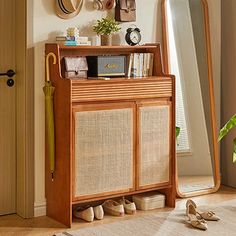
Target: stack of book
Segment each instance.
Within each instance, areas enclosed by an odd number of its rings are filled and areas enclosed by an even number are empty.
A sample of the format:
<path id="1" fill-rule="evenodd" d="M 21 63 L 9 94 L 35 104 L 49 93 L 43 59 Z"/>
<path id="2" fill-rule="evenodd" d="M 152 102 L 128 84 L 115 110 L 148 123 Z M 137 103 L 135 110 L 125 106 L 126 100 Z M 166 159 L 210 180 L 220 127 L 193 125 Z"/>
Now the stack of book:
<path id="1" fill-rule="evenodd" d="M 67 36 L 57 36 L 56 38 L 56 42 L 60 44 L 62 44 L 68 46 L 89 46 L 91 45 L 91 41 L 88 40 L 88 37 L 83 37 Z"/>
<path id="2" fill-rule="evenodd" d="M 153 74 L 153 64 L 154 54 L 152 53 L 131 53 L 127 58 L 127 76 L 130 77 L 145 77 L 152 76 Z"/>
<path id="3" fill-rule="evenodd" d="M 67 46 L 91 46 L 91 41 L 88 40 L 88 37 L 84 37 L 76 36 L 66 35 L 68 36 L 57 36 L 56 38 L 56 42 Z"/>

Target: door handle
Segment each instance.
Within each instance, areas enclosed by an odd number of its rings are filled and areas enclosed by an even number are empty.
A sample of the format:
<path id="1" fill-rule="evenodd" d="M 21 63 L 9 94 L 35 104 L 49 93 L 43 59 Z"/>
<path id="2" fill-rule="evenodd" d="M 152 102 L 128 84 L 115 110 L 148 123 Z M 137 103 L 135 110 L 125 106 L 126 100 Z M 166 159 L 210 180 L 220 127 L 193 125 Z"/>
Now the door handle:
<path id="1" fill-rule="evenodd" d="M 14 85 L 14 80 L 12 78 L 16 73 L 14 70 L 10 69 L 8 71 L 4 73 L 0 73 L 0 76 L 5 76 L 3 77 L 7 76 L 9 79 L 7 80 L 7 84 L 10 88 L 11 87 Z"/>

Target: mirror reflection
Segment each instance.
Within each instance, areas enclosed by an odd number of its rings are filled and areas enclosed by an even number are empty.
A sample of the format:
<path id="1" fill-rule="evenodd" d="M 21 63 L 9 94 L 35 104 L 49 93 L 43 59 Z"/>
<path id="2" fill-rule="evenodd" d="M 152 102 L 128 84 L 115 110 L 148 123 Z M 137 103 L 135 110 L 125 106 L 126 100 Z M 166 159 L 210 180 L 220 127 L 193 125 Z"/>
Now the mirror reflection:
<path id="1" fill-rule="evenodd" d="M 215 122 L 212 116 L 211 103 L 212 95 L 210 92 L 210 87 L 209 68 L 210 64 L 207 56 L 206 28 L 205 23 L 204 6 L 202 0 L 166 0 L 165 4 L 166 16 L 166 23 L 169 66 L 169 73 L 176 75 L 176 126 L 180 127 L 180 133 L 177 139 L 177 162 L 178 184 L 178 189 L 180 193 L 187 193 L 214 188 L 215 184 L 214 177 L 214 150 L 212 122 Z"/>

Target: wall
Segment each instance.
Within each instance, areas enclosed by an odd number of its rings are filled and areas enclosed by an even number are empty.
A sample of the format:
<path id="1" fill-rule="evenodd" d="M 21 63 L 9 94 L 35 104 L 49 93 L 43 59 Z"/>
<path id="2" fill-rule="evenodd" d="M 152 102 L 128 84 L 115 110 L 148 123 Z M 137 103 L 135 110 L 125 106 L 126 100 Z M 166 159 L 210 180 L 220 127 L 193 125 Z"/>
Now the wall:
<path id="1" fill-rule="evenodd" d="M 79 26 L 82 30 L 83 34 L 87 34 L 91 36 L 92 34 L 88 25 L 94 20 L 106 15 L 106 13 L 104 12 L 93 11 L 91 7 L 92 0 L 84 0 L 84 5 L 80 14 L 76 17 L 70 20 L 63 20 L 54 15 L 54 4 L 55 0 L 28 0 L 28 23 L 33 26 L 29 28 L 28 36 L 29 40 L 28 45 L 29 48 L 34 48 L 34 62 L 35 98 L 34 105 L 35 103 L 35 214 L 36 216 L 45 214 L 44 174 L 44 161 L 45 155 L 44 134 L 44 96 L 41 88 L 44 86 L 44 44 L 47 42 L 53 42 L 55 35 L 63 33 L 67 27 Z M 157 42 L 161 41 L 161 0 L 137 0 L 137 20 L 136 25 L 141 28 L 143 37 L 143 42 Z M 220 93 L 220 0 L 209 0 L 211 28 L 211 32 L 214 37 L 212 41 L 213 55 L 213 63 L 216 93 L 218 98 Z M 122 32 L 120 37 L 122 40 L 126 28 L 131 24 L 127 23 L 122 25 Z M 219 115 L 219 98 L 217 101 L 218 113 Z"/>
<path id="2" fill-rule="evenodd" d="M 235 39 L 236 35 L 236 16 L 234 11 L 236 8 L 236 0 L 223 0 L 222 3 L 222 25 L 225 27 L 222 27 L 222 126 L 226 123 L 231 116 L 235 114 L 236 110 L 235 102 L 236 98 L 236 91 L 235 93 L 236 85 L 236 69 L 235 65 L 236 57 L 236 43 Z M 221 157 L 222 171 L 222 180 L 223 184 L 234 187 L 236 187 L 236 165 L 232 163 L 233 140 L 236 136 L 236 131 L 234 128 L 225 138 L 222 143 Z"/>

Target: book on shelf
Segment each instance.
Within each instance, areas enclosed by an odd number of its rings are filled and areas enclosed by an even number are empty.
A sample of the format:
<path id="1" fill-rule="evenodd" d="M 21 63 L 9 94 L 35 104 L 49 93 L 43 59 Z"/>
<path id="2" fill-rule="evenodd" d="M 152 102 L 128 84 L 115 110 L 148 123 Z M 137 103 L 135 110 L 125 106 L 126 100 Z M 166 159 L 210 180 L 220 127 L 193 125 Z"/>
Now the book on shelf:
<path id="1" fill-rule="evenodd" d="M 133 56 L 133 61 L 131 65 L 131 77 L 137 77 L 137 63 L 138 57 L 137 53 L 134 53 Z"/>
<path id="2" fill-rule="evenodd" d="M 134 54 L 132 53 L 133 54 L 129 54 L 127 57 L 127 76 L 128 78 L 131 77 L 131 69 L 133 61 Z"/>
<path id="3" fill-rule="evenodd" d="M 127 56 L 127 77 L 144 77 L 151 76 L 153 75 L 153 71 L 154 55 L 153 53 L 131 53 L 131 54 Z"/>
<path id="4" fill-rule="evenodd" d="M 149 64 L 148 62 L 149 69 L 148 72 L 148 76 L 152 76 L 153 74 L 153 67 L 154 55 L 152 52 L 149 56 L 149 62 L 148 60 Z"/>
<path id="5" fill-rule="evenodd" d="M 62 44 L 66 46 L 91 46 L 91 41 L 88 40 L 88 37 L 82 37 L 78 36 L 80 37 L 70 36 L 57 36 L 56 38 L 56 42 L 60 44 Z"/>

